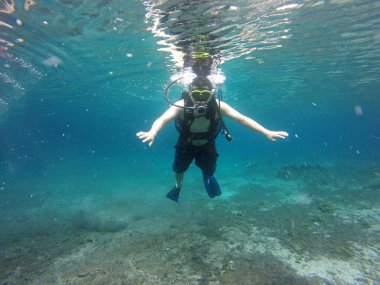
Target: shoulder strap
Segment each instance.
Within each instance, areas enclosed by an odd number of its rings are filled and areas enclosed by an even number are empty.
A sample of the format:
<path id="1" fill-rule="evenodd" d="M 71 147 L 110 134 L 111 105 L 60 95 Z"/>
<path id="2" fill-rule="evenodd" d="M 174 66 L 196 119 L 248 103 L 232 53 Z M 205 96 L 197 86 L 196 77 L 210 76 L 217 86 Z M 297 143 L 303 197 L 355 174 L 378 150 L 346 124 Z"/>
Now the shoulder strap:
<path id="1" fill-rule="evenodd" d="M 210 128 L 208 134 L 209 139 L 210 141 L 215 140 L 219 133 L 221 129 L 221 114 L 218 103 L 217 102 L 214 96 L 210 101 L 208 110 L 210 110 L 208 115 L 210 119 Z"/>
<path id="2" fill-rule="evenodd" d="M 190 136 L 190 127 L 192 123 L 194 120 L 194 116 L 193 111 L 186 108 L 184 108 L 184 118 L 182 119 L 178 117 L 175 120 L 175 125 L 177 130 L 180 134 L 182 137 L 186 137 Z M 184 106 L 187 107 L 191 107 L 193 106 L 193 102 L 191 100 L 188 92 L 184 91 L 183 93 L 182 91 L 181 99 L 185 100 L 184 101 Z"/>

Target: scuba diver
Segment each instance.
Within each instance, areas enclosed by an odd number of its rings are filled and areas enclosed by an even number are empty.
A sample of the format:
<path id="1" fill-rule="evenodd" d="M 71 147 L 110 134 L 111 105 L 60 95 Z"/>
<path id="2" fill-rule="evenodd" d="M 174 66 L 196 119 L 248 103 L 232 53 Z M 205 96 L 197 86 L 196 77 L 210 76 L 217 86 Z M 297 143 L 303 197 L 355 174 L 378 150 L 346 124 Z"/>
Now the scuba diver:
<path id="1" fill-rule="evenodd" d="M 204 185 L 210 199 L 221 195 L 221 190 L 217 181 L 213 175 L 216 169 L 216 163 L 218 155 L 215 145 L 215 140 L 220 132 L 224 131 L 228 140 L 232 139 L 223 121 L 223 116 L 226 116 L 244 125 L 254 131 L 261 133 L 271 140 L 276 141 L 287 137 L 288 133 L 281 131 L 272 131 L 265 128 L 251 118 L 243 115 L 224 102 L 215 97 L 217 92 L 216 87 L 207 77 L 211 70 L 210 63 L 202 60 L 202 64 L 197 63 L 192 65 L 193 71 L 197 75 L 190 85 L 189 90 L 182 93 L 182 98 L 174 104 L 167 99 L 167 92 L 173 82 L 166 88 L 165 97 L 171 106 L 154 122 L 150 130 L 146 132 L 140 131 L 136 135 L 144 143 L 148 143 L 151 147 L 157 135 L 162 128 L 171 121 L 175 119 L 176 127 L 179 133 L 179 138 L 175 147 L 175 156 L 173 165 L 173 169 L 175 174 L 176 184 L 167 195 L 168 198 L 178 203 L 181 188 L 183 184 L 184 174 L 194 159 L 196 165 L 202 170 Z"/>

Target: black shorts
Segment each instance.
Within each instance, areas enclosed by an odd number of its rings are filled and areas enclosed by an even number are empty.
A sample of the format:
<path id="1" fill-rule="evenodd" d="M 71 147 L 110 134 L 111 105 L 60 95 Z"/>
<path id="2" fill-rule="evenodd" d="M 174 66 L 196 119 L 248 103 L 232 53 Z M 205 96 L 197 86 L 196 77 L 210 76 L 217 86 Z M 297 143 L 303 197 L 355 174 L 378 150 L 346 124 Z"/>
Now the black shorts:
<path id="1" fill-rule="evenodd" d="M 216 169 L 216 162 L 218 155 L 215 146 L 215 141 L 209 142 L 203 145 L 195 146 L 187 142 L 183 139 L 179 138 L 179 139 L 175 147 L 175 157 L 173 167 L 174 172 L 178 173 L 182 173 L 186 171 L 191 163 L 195 158 L 195 163 L 202 171 L 204 175 L 211 176 L 213 175 Z"/>

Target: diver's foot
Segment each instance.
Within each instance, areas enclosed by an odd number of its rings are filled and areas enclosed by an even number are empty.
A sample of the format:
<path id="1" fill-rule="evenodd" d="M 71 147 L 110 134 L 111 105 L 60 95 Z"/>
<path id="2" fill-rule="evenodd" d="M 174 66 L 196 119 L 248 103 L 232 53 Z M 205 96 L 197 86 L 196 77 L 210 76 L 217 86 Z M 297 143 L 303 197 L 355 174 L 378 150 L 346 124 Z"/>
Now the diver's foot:
<path id="1" fill-rule="evenodd" d="M 221 190 L 219 185 L 216 179 L 212 176 L 207 176 L 209 177 L 204 177 L 204 183 L 207 193 L 211 199 L 212 198 L 222 195 L 221 194 Z"/>
<path id="2" fill-rule="evenodd" d="M 177 188 L 176 186 L 174 187 L 173 187 L 171 191 L 170 190 L 166 196 L 168 198 L 178 203 L 179 203 L 179 196 L 181 188 Z"/>

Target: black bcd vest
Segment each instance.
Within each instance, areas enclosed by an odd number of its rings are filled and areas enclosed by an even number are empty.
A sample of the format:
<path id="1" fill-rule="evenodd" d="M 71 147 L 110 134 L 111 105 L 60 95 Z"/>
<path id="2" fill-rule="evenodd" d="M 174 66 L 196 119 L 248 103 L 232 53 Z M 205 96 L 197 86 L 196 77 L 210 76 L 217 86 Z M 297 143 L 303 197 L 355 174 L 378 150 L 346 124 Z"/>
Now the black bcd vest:
<path id="1" fill-rule="evenodd" d="M 186 107 L 192 107 L 195 105 L 192 101 L 188 92 L 184 91 L 181 98 L 184 100 L 184 118 L 177 117 L 175 121 L 175 125 L 177 130 L 182 138 L 188 141 L 195 140 L 205 139 L 209 141 L 214 141 L 222 129 L 222 119 L 219 106 L 214 96 L 210 100 L 207 105 L 207 109 L 205 114 L 201 116 L 204 116 L 210 120 L 210 124 L 208 132 L 194 133 L 190 132 L 190 128 L 195 118 L 194 114 L 194 110 Z"/>

